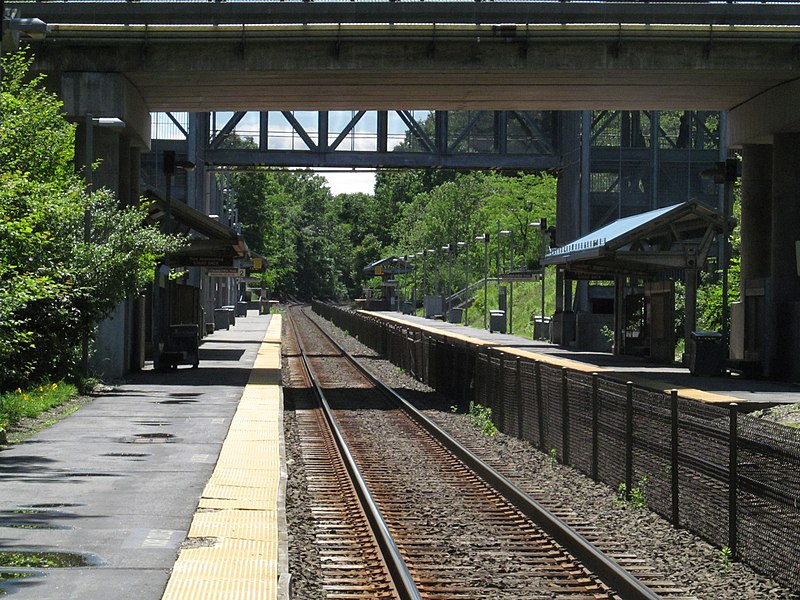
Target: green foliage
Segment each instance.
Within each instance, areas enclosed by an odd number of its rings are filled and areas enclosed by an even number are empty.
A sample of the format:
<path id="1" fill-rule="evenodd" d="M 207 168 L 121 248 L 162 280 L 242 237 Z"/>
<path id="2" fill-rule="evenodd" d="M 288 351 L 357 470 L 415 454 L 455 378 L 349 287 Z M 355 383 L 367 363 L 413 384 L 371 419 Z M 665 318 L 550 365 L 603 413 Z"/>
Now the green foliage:
<path id="1" fill-rule="evenodd" d="M 629 501 L 631 507 L 644 509 L 647 505 L 647 499 L 646 488 L 648 481 L 648 477 L 644 475 L 639 478 L 636 486 L 631 486 Z M 616 501 L 619 507 L 625 505 L 627 488 L 626 483 L 622 482 L 618 484 L 616 495 Z"/>
<path id="2" fill-rule="evenodd" d="M 83 180 L 74 170 L 74 126 L 64 119 L 58 98 L 43 89 L 41 78 L 26 79 L 31 59 L 23 52 L 3 57 L 3 86 L 0 95 L 0 203 L 0 390 L 12 389 L 32 381 L 68 377 L 75 364 L 82 333 L 91 330 L 127 296 L 140 290 L 152 275 L 157 257 L 179 245 L 179 241 L 163 236 L 153 227 L 144 226 L 146 211 L 143 207 L 121 207 L 105 189 L 90 195 L 85 191 Z M 84 242 L 84 216 L 89 215 L 92 224 L 90 240 Z"/>
<path id="3" fill-rule="evenodd" d="M 733 558 L 733 552 L 729 546 L 725 546 L 719 550 L 719 558 L 722 569 L 724 574 L 729 574 L 732 566 Z"/>
<path id="4" fill-rule="evenodd" d="M 491 408 L 480 405 L 471 401 L 469 406 L 468 417 L 471 424 L 480 430 L 482 434 L 491 437 L 495 436 L 499 432 L 492 420 L 492 413 Z"/>
<path id="5" fill-rule="evenodd" d="M 4 429 L 18 422 L 23 418 L 34 417 L 46 410 L 59 405 L 76 396 L 78 392 L 74 385 L 61 383 L 46 383 L 23 391 L 21 388 L 0 394 L 0 429 Z"/>

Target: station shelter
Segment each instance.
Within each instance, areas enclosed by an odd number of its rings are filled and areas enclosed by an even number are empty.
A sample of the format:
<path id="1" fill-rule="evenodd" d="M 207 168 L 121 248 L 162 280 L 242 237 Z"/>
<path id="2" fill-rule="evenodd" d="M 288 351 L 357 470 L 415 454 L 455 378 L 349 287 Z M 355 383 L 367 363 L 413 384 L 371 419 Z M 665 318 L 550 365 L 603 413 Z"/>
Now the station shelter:
<path id="1" fill-rule="evenodd" d="M 379 298 L 367 298 L 367 290 L 365 289 L 364 299 L 368 308 L 395 311 L 400 309 L 400 296 L 396 275 L 411 273 L 415 268 L 407 261 L 397 256 L 392 256 L 375 261 L 362 269 L 365 274 L 381 277 L 380 294 Z"/>
<path id="2" fill-rule="evenodd" d="M 730 230 L 730 225 L 718 211 L 700 202 L 690 201 L 619 219 L 564 246 L 550 250 L 541 261 L 543 265 L 557 266 L 556 311 L 552 321 L 551 341 L 581 350 L 601 350 L 604 338 L 615 354 L 642 355 L 655 362 L 673 363 L 675 350 L 675 280 L 683 280 L 685 287 L 685 348 L 690 348 L 690 333 L 696 329 L 697 286 L 699 272 L 705 267 L 712 247 L 722 239 L 720 233 Z M 574 281 L 584 281 L 589 285 L 590 311 L 576 312 L 572 310 L 572 285 Z"/>
<path id="3" fill-rule="evenodd" d="M 149 291 L 144 317 L 143 346 L 145 354 L 158 366 L 160 353 L 171 346 L 171 336 L 191 329 L 199 340 L 215 322 L 214 306 L 207 306 L 205 299 L 215 296 L 215 288 L 220 285 L 236 287 L 247 274 L 245 266 L 249 263 L 250 251 L 242 236 L 230 227 L 180 201 L 170 202 L 151 190 L 147 190 L 144 195 L 148 204 L 148 221 L 160 224 L 161 230 L 183 236 L 186 243 L 176 251 L 165 256 L 157 271 L 155 280 Z"/>

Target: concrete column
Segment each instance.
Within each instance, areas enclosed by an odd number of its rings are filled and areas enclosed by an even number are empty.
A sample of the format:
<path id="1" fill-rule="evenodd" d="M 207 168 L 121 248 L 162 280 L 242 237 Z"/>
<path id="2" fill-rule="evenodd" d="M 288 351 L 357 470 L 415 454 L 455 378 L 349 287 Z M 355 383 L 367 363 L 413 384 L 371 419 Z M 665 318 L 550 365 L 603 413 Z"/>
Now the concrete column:
<path id="1" fill-rule="evenodd" d="M 800 338 L 797 334 L 798 324 L 797 306 L 800 299 L 800 280 L 798 276 L 795 244 L 800 238 L 800 133 L 780 133 L 773 136 L 773 163 L 771 237 L 771 271 L 772 313 L 768 321 L 768 329 L 775 333 L 771 347 L 769 362 L 769 377 L 796 380 L 800 377 L 800 373 L 796 372 L 800 366 L 796 358 L 800 353 Z"/>
<path id="2" fill-rule="evenodd" d="M 769 276 L 771 266 L 772 194 L 772 145 L 743 145 L 742 152 L 741 214 L 741 280 L 743 288 L 746 281 Z"/>

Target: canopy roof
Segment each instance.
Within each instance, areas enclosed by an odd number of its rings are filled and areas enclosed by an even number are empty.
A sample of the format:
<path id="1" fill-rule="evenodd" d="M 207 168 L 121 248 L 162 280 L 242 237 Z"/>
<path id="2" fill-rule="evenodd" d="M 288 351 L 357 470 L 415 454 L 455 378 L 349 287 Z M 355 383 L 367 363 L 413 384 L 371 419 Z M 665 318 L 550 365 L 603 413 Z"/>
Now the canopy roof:
<path id="1" fill-rule="evenodd" d="M 410 263 L 396 256 L 391 256 L 374 262 L 364 267 L 363 272 L 367 273 L 370 272 L 376 275 L 387 275 L 402 274 L 412 272 L 414 268 Z"/>
<path id="2" fill-rule="evenodd" d="M 249 256 L 250 252 L 242 236 L 233 229 L 179 201 L 171 201 L 169 209 L 177 229 L 189 234 L 189 244 L 168 256 L 166 262 L 173 266 L 224 266 L 231 265 L 233 260 Z M 156 191 L 146 189 L 144 196 L 151 201 L 148 212 L 149 219 L 153 222 L 163 222 L 167 212 L 167 202 Z"/>
<path id="3" fill-rule="evenodd" d="M 666 207 L 620 219 L 566 245 L 552 250 L 540 262 L 545 265 L 551 264 L 564 266 L 572 276 L 587 278 L 601 278 L 619 275 L 643 275 L 674 269 L 699 268 L 705 261 L 716 234 L 724 230 L 724 218 L 718 211 L 702 203 L 692 201 Z"/>

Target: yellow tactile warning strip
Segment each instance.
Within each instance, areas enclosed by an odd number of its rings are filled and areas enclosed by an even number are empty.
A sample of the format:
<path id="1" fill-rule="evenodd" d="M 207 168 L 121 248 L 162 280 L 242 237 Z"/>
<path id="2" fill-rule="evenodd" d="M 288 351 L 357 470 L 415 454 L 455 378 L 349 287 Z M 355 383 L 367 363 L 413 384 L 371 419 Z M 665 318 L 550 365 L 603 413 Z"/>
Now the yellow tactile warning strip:
<path id="1" fill-rule="evenodd" d="M 285 536 L 282 503 L 285 481 L 282 463 L 282 400 L 280 384 L 280 346 L 281 318 L 273 314 L 211 477 L 203 492 L 188 535 L 188 547 L 181 549 L 162 600 L 274 600 L 280 596 L 283 555 L 282 540 Z M 191 547 L 192 538 L 198 539 L 198 547 Z"/>
<path id="2" fill-rule="evenodd" d="M 488 346 L 512 355 L 528 358 L 555 366 L 568 368 L 587 373 L 603 373 L 608 376 L 613 376 L 617 379 L 625 381 L 632 381 L 644 387 L 669 393 L 672 387 L 660 381 L 647 378 L 630 377 L 623 371 L 591 365 L 577 361 L 556 357 L 543 353 L 504 347 L 483 339 L 475 338 L 446 330 L 410 322 L 394 315 L 380 314 L 379 318 L 419 329 L 431 333 L 479 346 Z M 691 388 L 678 388 L 678 394 L 682 397 L 708 403 L 722 403 L 726 404 L 741 401 L 735 397 Z M 358 311 L 371 316 L 376 316 L 374 312 Z"/>

